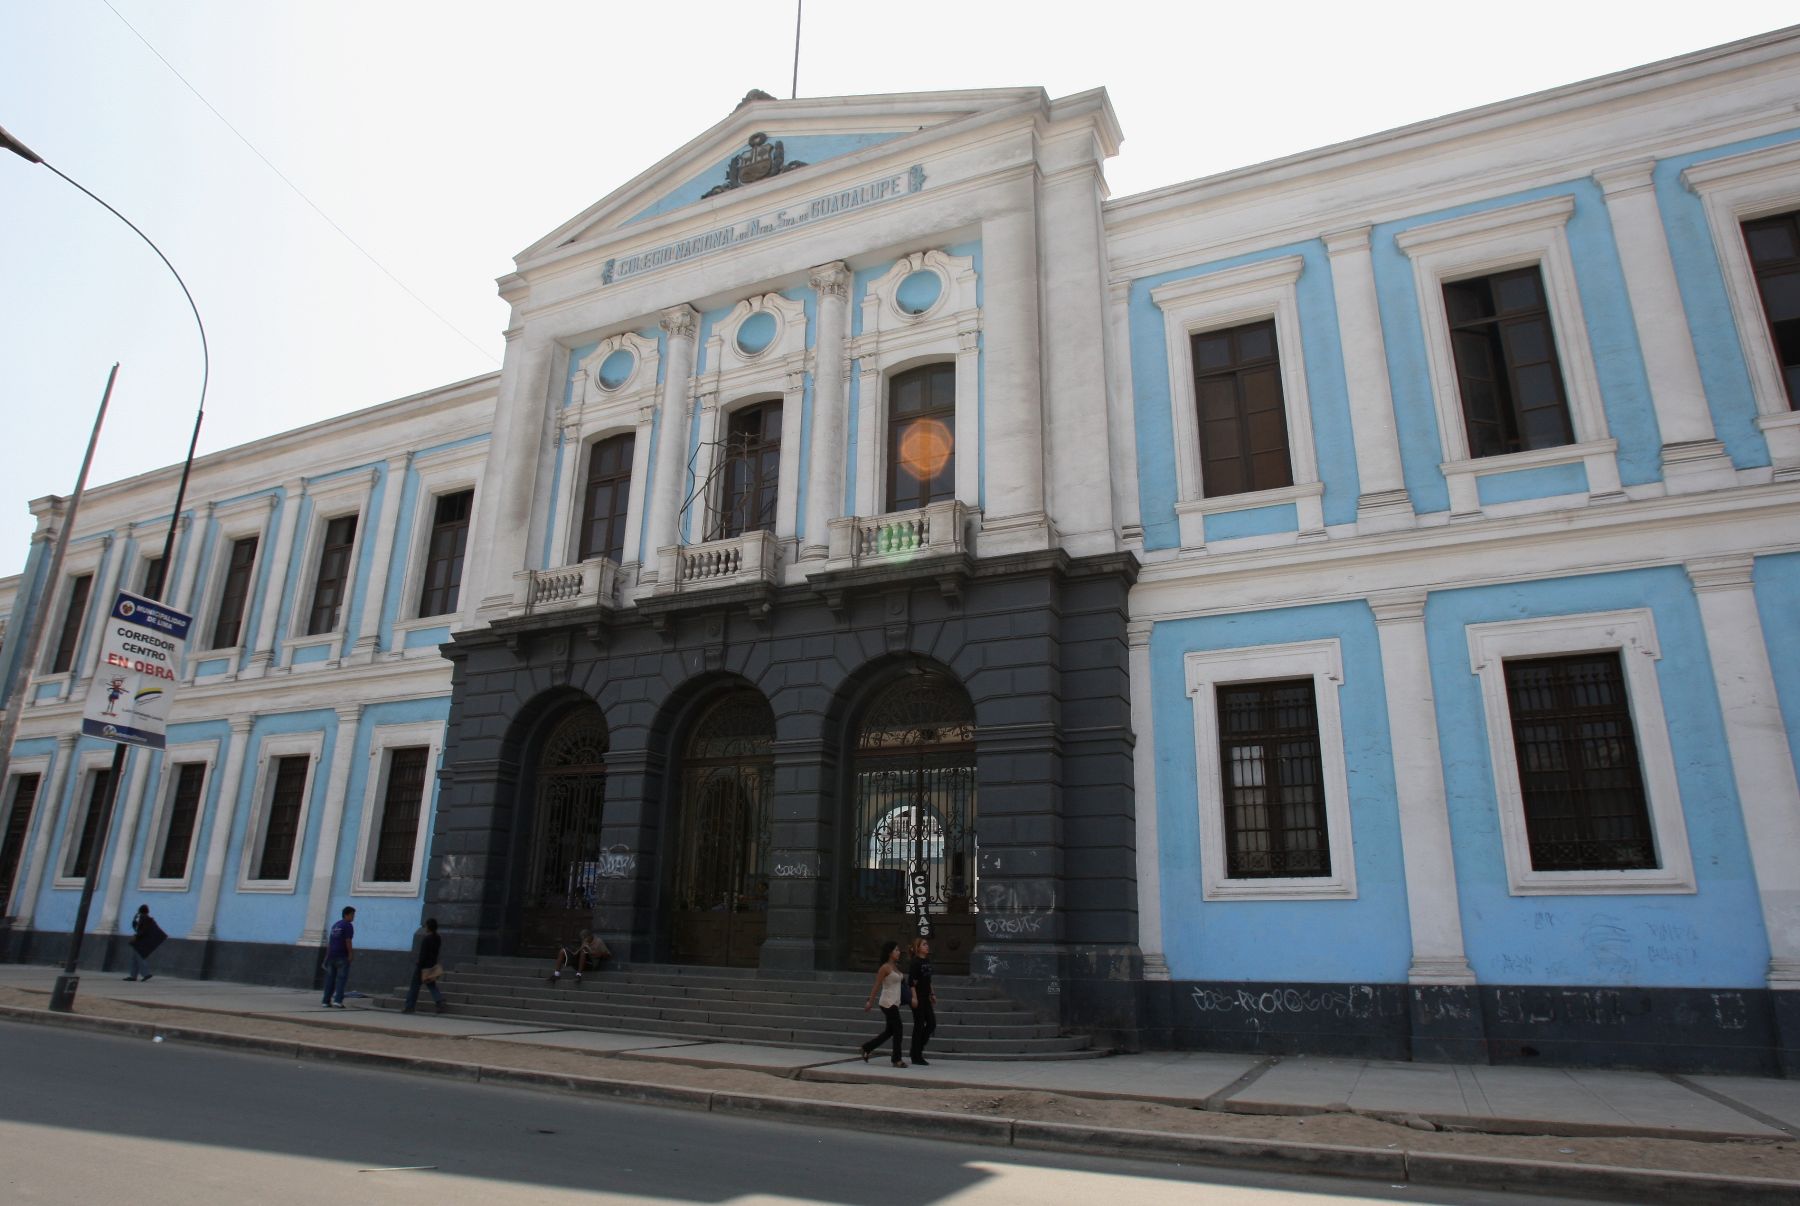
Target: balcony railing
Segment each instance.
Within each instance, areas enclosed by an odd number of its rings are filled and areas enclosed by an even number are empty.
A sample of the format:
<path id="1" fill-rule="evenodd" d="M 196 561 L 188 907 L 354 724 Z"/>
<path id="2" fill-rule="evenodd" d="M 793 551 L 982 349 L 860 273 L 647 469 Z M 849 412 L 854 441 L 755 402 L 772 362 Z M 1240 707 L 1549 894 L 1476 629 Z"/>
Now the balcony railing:
<path id="1" fill-rule="evenodd" d="M 915 510 L 871 517 L 843 517 L 829 521 L 828 571 L 907 562 L 966 550 L 970 515 L 967 507 L 954 499 Z"/>
<path id="2" fill-rule="evenodd" d="M 514 597 L 510 615 L 521 616 L 618 604 L 619 566 L 607 558 L 593 558 L 578 564 L 550 569 L 523 571 L 514 575 Z"/>
<path id="3" fill-rule="evenodd" d="M 653 593 L 661 596 L 754 583 L 775 583 L 779 563 L 779 544 L 771 533 L 758 531 L 692 545 L 663 547 L 659 552 L 658 579 Z"/>

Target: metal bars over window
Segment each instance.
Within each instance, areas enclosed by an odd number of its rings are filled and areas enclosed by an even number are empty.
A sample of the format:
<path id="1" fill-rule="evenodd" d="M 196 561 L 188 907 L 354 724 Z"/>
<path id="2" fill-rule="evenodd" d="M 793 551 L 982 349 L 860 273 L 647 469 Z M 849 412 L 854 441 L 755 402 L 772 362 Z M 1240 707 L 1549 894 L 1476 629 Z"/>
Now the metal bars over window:
<path id="1" fill-rule="evenodd" d="M 1331 875 L 1331 862 L 1314 680 L 1222 684 L 1217 689 L 1227 874 L 1232 879 L 1285 878 Z"/>
<path id="2" fill-rule="evenodd" d="M 388 775 L 382 803 L 377 847 L 371 880 L 377 882 L 408 882 L 412 877 L 429 761 L 429 747 L 404 747 L 388 750 Z"/>
<path id="3" fill-rule="evenodd" d="M 1443 292 L 1470 455 L 1477 458 L 1533 449 L 1564 446 L 1575 440 L 1540 268 L 1534 266 L 1444 284 Z"/>
<path id="4" fill-rule="evenodd" d="M 0 841 L 0 914 L 7 911 L 29 831 L 42 778 L 35 772 L 13 777 L 12 795 L 3 837 Z"/>
<path id="5" fill-rule="evenodd" d="M 81 879 L 87 876 L 89 869 L 89 851 L 101 814 L 110 781 L 110 770 L 102 768 L 91 772 L 81 823 L 78 828 L 74 847 L 65 855 L 65 875 L 69 878 Z"/>
<path id="6" fill-rule="evenodd" d="M 729 418 L 716 529 L 712 539 L 731 538 L 755 531 L 774 531 L 778 496 L 783 404 L 779 399 L 737 410 Z"/>
<path id="7" fill-rule="evenodd" d="M 158 862 L 157 878 L 182 879 L 187 873 L 189 856 L 207 767 L 203 762 L 179 763 L 161 852 Z"/>
<path id="8" fill-rule="evenodd" d="M 1658 867 L 1636 739 L 1617 651 L 1505 662 L 1506 682 L 1532 867 L 1538 871 L 1614 870 Z"/>
<path id="9" fill-rule="evenodd" d="M 307 755 L 277 757 L 273 785 L 267 811 L 262 852 L 259 860 L 256 878 L 262 880 L 287 880 L 290 876 L 299 833 L 299 822 L 310 759 Z"/>

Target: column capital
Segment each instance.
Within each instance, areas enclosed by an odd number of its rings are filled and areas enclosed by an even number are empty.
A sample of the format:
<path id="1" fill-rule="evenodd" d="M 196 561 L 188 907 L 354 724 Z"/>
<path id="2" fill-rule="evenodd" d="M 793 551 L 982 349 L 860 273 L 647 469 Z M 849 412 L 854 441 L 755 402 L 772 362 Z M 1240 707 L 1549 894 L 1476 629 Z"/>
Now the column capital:
<path id="1" fill-rule="evenodd" d="M 1371 245 L 1371 225 L 1365 225 L 1329 232 L 1322 236 L 1328 255 L 1334 257 L 1341 255 L 1367 251 Z"/>
<path id="2" fill-rule="evenodd" d="M 822 298 L 827 296 L 847 301 L 850 275 L 846 265 L 841 261 L 834 261 L 814 268 L 809 273 L 809 284 Z"/>
<path id="3" fill-rule="evenodd" d="M 1422 588 L 1413 588 L 1379 592 L 1369 596 L 1368 601 L 1378 625 L 1385 625 L 1421 622 L 1429 592 Z"/>
<path id="4" fill-rule="evenodd" d="M 1751 588 L 1753 582 L 1754 557 L 1748 553 L 1696 559 L 1686 562 L 1685 567 L 1697 593 Z"/>
<path id="5" fill-rule="evenodd" d="M 1591 174 L 1609 201 L 1616 197 L 1621 197 L 1648 190 L 1653 186 L 1654 159 L 1646 157 L 1600 168 Z"/>
<path id="6" fill-rule="evenodd" d="M 1128 647 L 1135 648 L 1148 646 L 1154 625 L 1153 621 L 1140 619 L 1128 621 L 1126 628 L 1127 641 Z"/>
<path id="7" fill-rule="evenodd" d="M 350 704 L 337 706 L 334 710 L 340 724 L 354 724 L 359 720 L 365 705 L 361 703 Z"/>
<path id="8" fill-rule="evenodd" d="M 229 718 L 228 723 L 230 732 L 235 736 L 248 734 L 252 729 L 257 718 L 253 713 L 249 715 L 237 715 Z"/>
<path id="9" fill-rule="evenodd" d="M 697 332 L 698 312 L 685 303 L 662 311 L 659 320 L 660 327 L 671 339 L 692 340 Z"/>

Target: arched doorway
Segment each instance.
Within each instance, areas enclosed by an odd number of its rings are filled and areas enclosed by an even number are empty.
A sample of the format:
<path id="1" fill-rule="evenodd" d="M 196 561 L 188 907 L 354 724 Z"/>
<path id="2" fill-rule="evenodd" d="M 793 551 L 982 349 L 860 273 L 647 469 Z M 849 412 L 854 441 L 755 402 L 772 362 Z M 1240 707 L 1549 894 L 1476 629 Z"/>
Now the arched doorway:
<path id="1" fill-rule="evenodd" d="M 975 937 L 976 887 L 976 778 L 973 707 L 962 687 L 945 673 L 922 669 L 907 673 L 882 689 L 866 708 L 855 731 L 855 751 L 851 774 L 853 818 L 848 877 L 850 964 L 861 968 L 885 940 L 925 935 L 932 939 L 934 963 L 944 972 L 966 972 Z"/>
<path id="2" fill-rule="evenodd" d="M 678 845 L 672 884 L 671 960 L 717 966 L 755 966 L 766 934 L 771 852 L 774 716 L 765 698 L 753 688 L 737 688 L 719 697 L 702 712 L 686 743 L 680 769 L 675 832 Z"/>
<path id="3" fill-rule="evenodd" d="M 602 854 L 601 835 L 605 781 L 606 726 L 600 708 L 589 704 L 571 711 L 555 724 L 544 742 L 536 766 L 517 946 L 518 954 L 553 954 L 557 946 L 574 938 L 581 929 L 591 927 Z"/>

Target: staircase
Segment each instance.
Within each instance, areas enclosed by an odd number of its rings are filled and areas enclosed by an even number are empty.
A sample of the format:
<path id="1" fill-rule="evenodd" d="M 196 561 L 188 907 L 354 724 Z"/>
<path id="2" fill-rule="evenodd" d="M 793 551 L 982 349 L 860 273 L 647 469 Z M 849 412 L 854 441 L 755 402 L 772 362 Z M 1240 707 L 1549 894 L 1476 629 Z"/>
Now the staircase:
<path id="1" fill-rule="evenodd" d="M 548 978 L 548 960 L 487 957 L 449 969 L 440 986 L 454 1015 L 562 1028 L 588 1029 L 710 1041 L 807 1048 L 848 1053 L 882 1029 L 879 1012 L 861 1010 L 872 976 L 854 972 L 823 972 L 804 977 L 761 974 L 754 970 L 673 965 L 611 965 L 590 973 L 578 988 L 569 970 L 554 984 Z M 1065 1035 L 1005 996 L 992 983 L 967 976 L 935 976 L 938 1026 L 927 1055 L 983 1060 L 1068 1059 L 1106 1055 L 1085 1035 Z M 404 1004 L 405 985 L 373 998 L 377 1008 L 398 1010 Z M 911 1016 L 903 1009 L 909 1043 Z"/>

